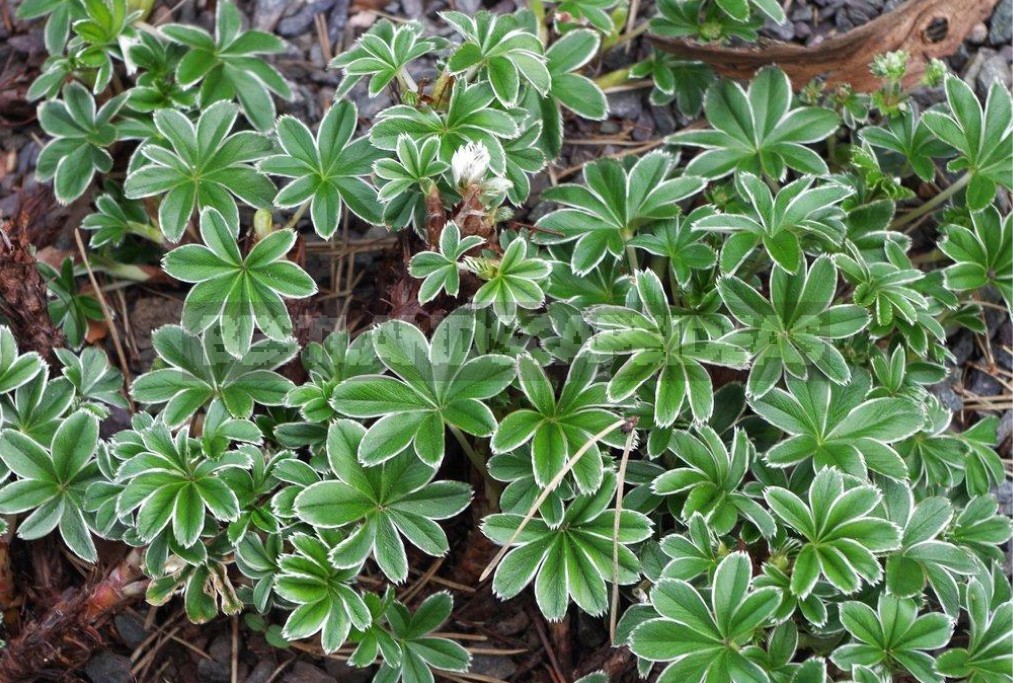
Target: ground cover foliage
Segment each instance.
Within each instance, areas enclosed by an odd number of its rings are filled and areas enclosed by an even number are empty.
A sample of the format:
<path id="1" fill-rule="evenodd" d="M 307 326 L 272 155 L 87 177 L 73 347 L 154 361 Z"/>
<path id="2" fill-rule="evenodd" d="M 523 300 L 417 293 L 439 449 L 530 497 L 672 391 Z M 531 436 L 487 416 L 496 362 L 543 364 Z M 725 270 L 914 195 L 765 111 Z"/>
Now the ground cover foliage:
<path id="1" fill-rule="evenodd" d="M 953 357 L 946 334 L 960 327 L 982 332 L 986 307 L 1006 312 L 1013 301 L 1013 227 L 996 196 L 1013 186 L 1013 110 L 1009 93 L 995 85 L 981 102 L 961 80 L 934 63 L 925 78 L 943 86 L 947 101 L 923 112 L 901 87 L 907 63 L 902 53 L 879 56 L 871 67 L 884 84 L 871 96 L 791 82 L 777 66 L 764 68 L 747 84 L 719 78 L 703 65 L 659 55 L 634 70 L 654 79 L 653 102 L 700 115 L 704 124 L 672 134 L 662 149 L 587 163 L 576 180 L 555 185 L 540 195 L 554 204 L 534 225 L 509 221 L 530 196 L 533 179 L 561 152 L 565 115 L 600 121 L 608 112 L 601 86 L 585 70 L 621 39 L 616 2 L 565 2 L 548 18 L 542 2 L 508 15 L 445 11 L 454 39 L 428 36 L 420 24 L 381 20 L 331 65 L 344 76 L 337 100 L 314 130 L 291 116 L 276 117 L 274 99 L 292 96 L 289 84 L 264 57 L 285 49 L 275 35 L 244 28 L 236 6 L 220 2 L 213 32 L 181 24 L 152 28 L 127 0 L 29 0 L 18 7 L 22 17 L 44 19 L 51 57 L 31 90 L 48 141 L 37 162 L 58 199 L 70 203 L 97 180 L 105 190 L 84 225 L 97 259 L 116 260 L 119 249 L 145 242 L 164 251 L 163 272 L 189 285 L 179 325 L 166 325 L 153 334 L 157 361 L 129 384 L 101 351 L 62 349 L 50 368 L 36 352 L 21 352 L 11 330 L 0 328 L 0 510 L 24 540 L 55 536 L 85 562 L 98 562 L 97 537 L 142 549 L 148 601 L 158 605 L 182 595 L 187 615 L 197 623 L 221 614 L 257 613 L 285 640 L 315 639 L 324 652 L 346 652 L 353 666 L 378 666 L 375 681 L 433 681 L 434 673 L 468 671 L 469 651 L 439 633 L 454 609 L 451 593 L 437 591 L 409 610 L 393 590 L 409 576 L 411 556 L 443 557 L 451 549 L 442 522 L 471 509 L 484 535 L 503 549 L 487 561 L 493 589 L 504 601 L 531 590 L 542 615 L 556 621 L 574 609 L 610 620 L 614 647 L 629 647 L 641 672 L 665 682 L 996 681 L 1012 680 L 1010 585 L 1002 569 L 1011 521 L 998 513 L 991 491 L 1009 475 L 995 448 L 997 421 L 993 416 L 962 432 L 950 429 L 952 413 L 927 387 L 944 378 Z M 415 247 L 405 265 L 419 304 L 450 312 L 426 328 L 395 318 L 353 336 L 343 329 L 303 348 L 293 338 L 292 302 L 317 294 L 317 282 L 293 259 L 304 214 L 320 238 L 332 238 L 347 213 L 410 238 Z M 773 0 L 663 0 L 650 31 L 669 37 L 754 40 L 764 20 L 784 21 Z M 103 317 L 96 301 L 77 292 L 71 263 L 47 274 L 57 295 L 49 311 L 73 349 L 81 349 L 88 320 Z M 344 98 L 360 81 L 371 95 L 398 94 L 362 131 L 356 105 Z M 909 227 L 932 220 L 938 226 L 938 258 L 912 261 Z M 111 408 L 134 408 L 131 428 L 99 437 Z M 429 82 L 415 80 L 415 63 L 438 58 L 438 76 Z M 911 189 L 914 179 L 938 182 L 938 194 L 920 201 Z M 460 481 L 447 474 L 448 459 L 468 462 L 473 476 Z M 113 148 L 132 149 L 125 174 L 113 173 Z M 301 363 L 306 379 L 295 383 L 283 369 Z"/>

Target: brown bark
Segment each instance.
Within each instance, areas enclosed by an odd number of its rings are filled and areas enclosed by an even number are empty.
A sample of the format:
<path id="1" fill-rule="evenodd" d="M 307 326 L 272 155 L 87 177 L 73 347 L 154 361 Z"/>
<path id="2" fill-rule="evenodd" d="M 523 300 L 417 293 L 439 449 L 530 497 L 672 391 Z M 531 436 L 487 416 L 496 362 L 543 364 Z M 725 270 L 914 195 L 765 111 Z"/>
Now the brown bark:
<path id="1" fill-rule="evenodd" d="M 44 201 L 41 197 L 34 196 L 25 200 L 17 217 L 7 221 L 0 228 L 0 287 L 0 312 L 9 324 L 22 351 L 36 351 L 52 365 L 55 361 L 54 349 L 65 345 L 63 333 L 52 322 L 48 313 L 46 284 L 38 269 L 31 242 L 31 232 L 33 217 L 41 213 L 40 206 Z"/>
<path id="2" fill-rule="evenodd" d="M 27 683 L 38 680 L 56 680 L 87 662 L 95 648 L 102 644 L 100 628 L 109 618 L 135 598 L 143 593 L 146 583 L 140 571 L 140 550 L 132 550 L 126 557 L 98 582 L 79 590 L 71 589 L 38 619 L 26 625 L 19 636 L 8 643 L 0 656 L 0 683 Z"/>
<path id="3" fill-rule="evenodd" d="M 776 41 L 761 41 L 752 47 L 730 47 L 679 39 L 652 37 L 651 41 L 659 49 L 686 59 L 708 62 L 720 75 L 746 80 L 764 66 L 776 64 L 786 71 L 796 88 L 801 88 L 814 78 L 825 78 L 828 84 L 850 84 L 856 91 L 871 92 L 880 88 L 880 81 L 869 73 L 869 65 L 877 54 L 905 49 L 911 55 L 910 66 L 903 85 L 912 86 L 920 79 L 929 60 L 953 54 L 974 25 L 988 19 L 997 0 L 909 0 L 905 4 L 862 26 L 809 47 Z"/>

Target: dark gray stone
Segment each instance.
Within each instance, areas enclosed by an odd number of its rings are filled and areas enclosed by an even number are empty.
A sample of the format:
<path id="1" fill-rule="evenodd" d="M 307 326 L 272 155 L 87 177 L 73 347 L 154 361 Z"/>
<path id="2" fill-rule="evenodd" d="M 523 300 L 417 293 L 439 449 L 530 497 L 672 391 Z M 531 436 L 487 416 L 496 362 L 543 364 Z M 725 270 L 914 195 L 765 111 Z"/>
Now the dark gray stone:
<path id="1" fill-rule="evenodd" d="M 198 679 L 201 683 L 229 683 L 231 680 L 231 664 L 211 659 L 205 659 L 201 658 L 198 663 L 197 667 Z"/>
<path id="2" fill-rule="evenodd" d="M 669 135 L 675 132 L 678 124 L 677 120 L 672 110 L 672 105 L 661 107 L 652 106 L 651 111 L 656 129 L 659 135 Z"/>
<path id="3" fill-rule="evenodd" d="M 337 679 L 329 675 L 321 669 L 306 662 L 300 661 L 295 663 L 282 679 L 282 683 L 337 683 Z"/>
<path id="4" fill-rule="evenodd" d="M 980 22 L 973 26 L 967 35 L 966 40 L 975 45 L 982 45 L 988 37 L 989 33 L 989 28 L 984 23 Z"/>
<path id="5" fill-rule="evenodd" d="M 1006 60 L 999 54 L 995 54 L 986 59 L 982 64 L 976 78 L 976 84 L 979 94 L 984 96 L 993 83 L 997 83 L 1008 90 L 1010 89 L 1013 82 L 1013 75 L 1011 75 L 1010 66 Z"/>
<path id="6" fill-rule="evenodd" d="M 252 20 L 253 27 L 259 30 L 267 32 L 273 32 L 278 22 L 287 9 L 293 4 L 288 0 L 255 0 L 253 9 Z"/>
<path id="7" fill-rule="evenodd" d="M 103 650 L 91 658 L 85 667 L 85 673 L 93 683 L 132 683 L 133 677 L 131 673 L 131 663 L 129 658 L 109 651 Z"/>

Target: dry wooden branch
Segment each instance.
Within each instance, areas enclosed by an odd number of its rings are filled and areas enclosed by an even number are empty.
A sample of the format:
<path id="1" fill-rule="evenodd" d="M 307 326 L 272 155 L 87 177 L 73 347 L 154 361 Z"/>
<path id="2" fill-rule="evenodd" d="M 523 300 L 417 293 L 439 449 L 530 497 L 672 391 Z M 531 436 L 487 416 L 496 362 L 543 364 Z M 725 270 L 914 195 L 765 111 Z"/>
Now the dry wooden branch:
<path id="1" fill-rule="evenodd" d="M 904 85 L 913 86 L 922 75 L 929 60 L 953 54 L 974 25 L 988 19 L 997 0 L 909 0 L 904 5 L 862 26 L 809 47 L 776 41 L 762 41 L 752 47 L 729 47 L 679 39 L 652 37 L 651 41 L 659 49 L 686 59 L 704 62 L 710 65 L 721 75 L 746 80 L 764 66 L 776 64 L 786 71 L 797 89 L 815 78 L 825 78 L 828 84 L 848 83 L 857 91 L 868 92 L 878 89 L 880 82 L 869 73 L 869 65 L 877 54 L 900 50 L 906 51 L 912 56 Z"/>

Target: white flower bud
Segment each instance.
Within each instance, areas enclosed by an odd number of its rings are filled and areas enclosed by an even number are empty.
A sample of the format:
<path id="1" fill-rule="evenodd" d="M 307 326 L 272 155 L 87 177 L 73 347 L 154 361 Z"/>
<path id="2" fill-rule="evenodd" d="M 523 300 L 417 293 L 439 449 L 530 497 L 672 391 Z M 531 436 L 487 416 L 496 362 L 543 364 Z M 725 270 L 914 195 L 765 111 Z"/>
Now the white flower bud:
<path id="1" fill-rule="evenodd" d="M 464 186 L 481 182 L 485 178 L 490 162 L 490 154 L 485 145 L 479 142 L 470 142 L 456 150 L 452 158 L 451 165 L 453 180 L 459 186 Z"/>

